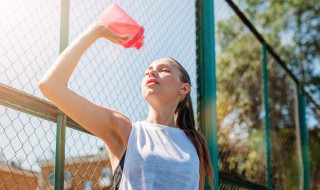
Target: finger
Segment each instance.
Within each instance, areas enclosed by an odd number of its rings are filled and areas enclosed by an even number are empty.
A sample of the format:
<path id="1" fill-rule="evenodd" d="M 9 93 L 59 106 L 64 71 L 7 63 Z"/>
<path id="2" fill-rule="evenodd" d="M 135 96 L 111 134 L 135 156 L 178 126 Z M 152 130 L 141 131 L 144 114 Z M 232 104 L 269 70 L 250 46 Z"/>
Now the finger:
<path id="1" fill-rule="evenodd" d="M 132 38 L 132 36 L 128 35 L 119 35 L 118 34 L 117 39 L 125 40 L 126 41 L 127 40 L 131 40 Z"/>

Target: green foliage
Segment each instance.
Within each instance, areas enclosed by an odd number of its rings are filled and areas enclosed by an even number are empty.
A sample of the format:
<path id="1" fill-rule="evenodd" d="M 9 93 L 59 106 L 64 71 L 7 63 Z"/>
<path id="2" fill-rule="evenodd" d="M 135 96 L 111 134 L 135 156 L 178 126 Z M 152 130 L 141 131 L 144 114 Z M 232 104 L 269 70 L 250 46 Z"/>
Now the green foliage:
<path id="1" fill-rule="evenodd" d="M 220 161 L 219 166 L 221 170 L 260 184 L 266 185 L 266 173 L 264 127 L 264 117 L 262 71 L 262 46 L 259 42 L 236 16 L 231 16 L 227 19 L 217 23 L 216 39 L 218 52 L 216 70 L 217 68 L 218 124 L 219 128 L 218 137 Z M 296 116 L 296 86 L 293 81 L 271 56 L 268 56 L 268 79 L 269 97 L 268 101 L 270 113 L 270 117 L 272 168 L 272 182 L 276 189 L 299 189 L 302 182 L 301 177 L 302 174 L 297 132 L 298 125 Z M 275 46 L 282 52 L 281 56 L 288 56 L 286 60 L 297 48 L 292 44 L 284 44 L 281 40 L 283 32 L 289 31 L 291 26 L 285 18 L 289 18 L 294 7 L 291 6 L 292 2 L 273 2 L 273 10 L 265 9 L 271 6 L 269 1 L 245 1 L 249 11 L 252 6 L 259 7 L 250 13 L 256 19 L 263 23 L 257 27 L 267 27 L 264 31 L 264 37 L 269 40 L 269 44 Z M 279 16 L 279 20 L 272 19 Z"/>
<path id="2" fill-rule="evenodd" d="M 320 34 L 320 4 L 318 0 L 311 0 L 307 1 L 299 0 L 239 0 L 238 3 L 242 9 L 242 10 L 250 20 L 263 35 L 267 41 L 276 51 L 287 64 L 287 65 L 299 79 L 309 92 L 310 91 L 315 100 L 320 100 Z"/>
<path id="3" fill-rule="evenodd" d="M 220 170 L 231 173 L 262 185 L 266 184 L 265 173 L 266 169 L 263 122 L 261 115 L 263 112 L 262 70 L 261 63 L 262 57 L 261 46 L 255 38 L 241 23 L 236 16 L 218 23 L 217 42 L 221 51 L 217 56 L 217 92 L 218 100 L 217 104 L 218 110 L 218 123 L 219 129 L 218 134 L 219 152 L 220 162 L 219 164 Z"/>
<path id="4" fill-rule="evenodd" d="M 320 149 L 320 141 L 319 143 L 320 135 L 320 128 L 315 128 L 309 131 L 309 151 L 310 155 L 311 179 L 311 189 L 320 189 L 320 181 L 319 183 L 320 175 L 320 153 L 319 155 Z"/>
<path id="5" fill-rule="evenodd" d="M 301 0 L 242 0 L 238 3 L 243 7 L 242 11 L 244 11 L 251 21 L 254 24 L 267 40 L 267 41 L 276 51 L 302 83 L 306 90 L 310 92 L 311 96 L 320 104 L 320 32 L 320 4 L 318 0 L 305 1 Z M 317 130 L 310 130 L 309 134 L 310 142 L 310 158 L 312 185 L 311 183 L 312 189 L 320 189 L 320 183 L 319 181 L 320 171 L 319 165 L 320 161 L 319 153 L 319 138 L 315 138 L 319 133 L 319 129 Z M 276 114 L 272 117 L 278 117 L 273 119 L 278 122 L 280 118 L 285 119 L 287 124 L 292 117 L 284 117 L 284 115 Z M 279 94 L 274 93 L 275 97 L 270 99 L 273 101 L 281 98 Z M 271 83 L 270 89 L 279 89 L 271 85 L 277 83 Z M 284 79 L 278 81 L 280 82 Z"/>

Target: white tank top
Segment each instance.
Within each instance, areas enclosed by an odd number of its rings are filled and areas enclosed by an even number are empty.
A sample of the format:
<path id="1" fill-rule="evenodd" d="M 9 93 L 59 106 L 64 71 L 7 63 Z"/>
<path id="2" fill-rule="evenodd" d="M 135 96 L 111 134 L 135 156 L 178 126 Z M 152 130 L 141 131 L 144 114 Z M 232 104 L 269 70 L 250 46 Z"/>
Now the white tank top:
<path id="1" fill-rule="evenodd" d="M 183 131 L 177 128 L 151 123 L 144 121 L 139 121 L 137 122 L 133 122 L 128 142 L 122 175 L 119 189 L 124 190 L 164 190 L 168 189 L 181 190 L 199 190 L 199 160 L 196 149 L 193 144 L 188 138 Z"/>

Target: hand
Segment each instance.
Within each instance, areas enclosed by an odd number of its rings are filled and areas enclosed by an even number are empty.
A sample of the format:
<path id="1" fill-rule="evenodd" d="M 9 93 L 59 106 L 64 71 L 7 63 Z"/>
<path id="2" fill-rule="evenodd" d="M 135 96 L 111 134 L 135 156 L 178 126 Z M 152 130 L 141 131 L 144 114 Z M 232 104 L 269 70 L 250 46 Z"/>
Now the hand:
<path id="1" fill-rule="evenodd" d="M 93 24 L 93 29 L 95 33 L 96 33 L 98 38 L 102 37 L 107 39 L 116 44 L 120 44 L 119 40 L 124 40 L 124 41 L 132 39 L 132 36 L 128 35 L 120 35 L 114 32 L 108 27 L 104 24 L 103 25 L 102 21 L 98 21 Z"/>

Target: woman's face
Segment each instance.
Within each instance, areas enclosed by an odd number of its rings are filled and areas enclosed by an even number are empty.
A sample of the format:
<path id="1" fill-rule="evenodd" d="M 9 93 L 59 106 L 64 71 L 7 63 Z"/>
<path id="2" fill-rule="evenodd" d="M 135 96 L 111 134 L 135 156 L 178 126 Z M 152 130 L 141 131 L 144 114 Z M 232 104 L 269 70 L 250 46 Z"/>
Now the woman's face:
<path id="1" fill-rule="evenodd" d="M 155 61 L 151 63 L 145 71 L 144 75 L 145 74 L 141 84 L 142 86 L 142 93 L 147 102 L 160 100 L 168 103 L 176 101 L 179 96 L 179 91 L 183 84 L 180 80 L 179 76 L 180 72 L 177 65 L 170 59 L 166 58 L 162 58 Z"/>

